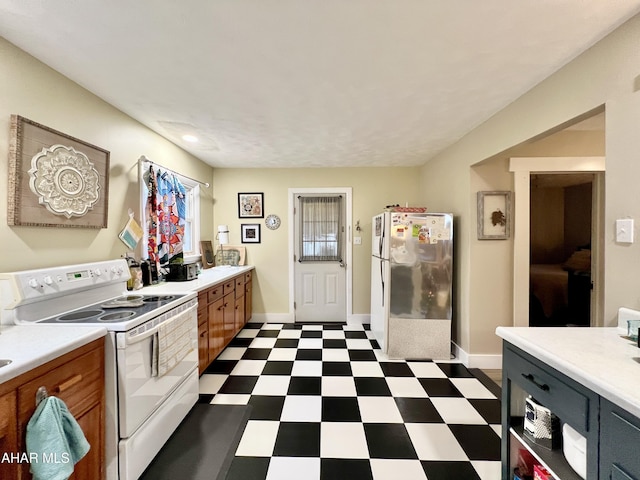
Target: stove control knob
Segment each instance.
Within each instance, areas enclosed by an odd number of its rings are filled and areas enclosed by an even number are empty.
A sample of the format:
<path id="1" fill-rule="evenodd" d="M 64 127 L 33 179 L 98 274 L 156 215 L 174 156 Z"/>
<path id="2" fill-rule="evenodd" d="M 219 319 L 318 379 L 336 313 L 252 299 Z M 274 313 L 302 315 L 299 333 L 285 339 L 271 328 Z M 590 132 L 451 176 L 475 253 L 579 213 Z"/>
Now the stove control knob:
<path id="1" fill-rule="evenodd" d="M 44 277 L 43 280 L 45 284 L 50 285 L 53 283 L 53 280 L 51 276 L 48 275 Z"/>
<path id="2" fill-rule="evenodd" d="M 38 283 L 36 279 L 32 278 L 28 281 L 28 285 L 33 288 L 37 288 L 38 287 Z"/>
<path id="3" fill-rule="evenodd" d="M 118 275 L 120 273 L 117 268 L 118 267 L 113 266 L 112 268 L 111 266 L 111 272 L 115 274 L 116 275 Z"/>
<path id="4" fill-rule="evenodd" d="M 101 276 L 102 275 L 102 271 L 98 268 L 95 270 L 95 274 L 98 276 Z"/>

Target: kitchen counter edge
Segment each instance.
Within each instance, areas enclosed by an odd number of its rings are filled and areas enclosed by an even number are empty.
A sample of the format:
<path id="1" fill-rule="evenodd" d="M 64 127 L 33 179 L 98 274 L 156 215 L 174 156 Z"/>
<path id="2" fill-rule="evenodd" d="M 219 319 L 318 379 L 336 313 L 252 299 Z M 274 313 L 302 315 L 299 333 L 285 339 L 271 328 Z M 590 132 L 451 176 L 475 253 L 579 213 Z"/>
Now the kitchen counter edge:
<path id="1" fill-rule="evenodd" d="M 254 269 L 254 266 L 220 266 L 203 270 L 196 279 L 187 281 L 175 282 L 163 282 L 153 285 L 146 286 L 131 293 L 152 294 L 165 294 L 176 293 L 195 292 L 203 290 Z"/>
<path id="2" fill-rule="evenodd" d="M 640 390 L 635 386 L 640 372 L 640 350 L 635 343 L 621 336 L 617 328 L 601 327 L 497 327 L 496 334 L 504 340 L 530 354 L 551 367 L 564 374 L 627 411 L 640 418 Z"/>
<path id="3" fill-rule="evenodd" d="M 8 359 L 13 362 L 0 368 L 0 384 L 7 382 L 31 370 L 102 337 L 106 336 L 108 330 L 104 327 L 74 326 L 66 326 L 62 328 L 58 326 L 7 326 L 3 325 L 0 329 L 0 359 Z"/>

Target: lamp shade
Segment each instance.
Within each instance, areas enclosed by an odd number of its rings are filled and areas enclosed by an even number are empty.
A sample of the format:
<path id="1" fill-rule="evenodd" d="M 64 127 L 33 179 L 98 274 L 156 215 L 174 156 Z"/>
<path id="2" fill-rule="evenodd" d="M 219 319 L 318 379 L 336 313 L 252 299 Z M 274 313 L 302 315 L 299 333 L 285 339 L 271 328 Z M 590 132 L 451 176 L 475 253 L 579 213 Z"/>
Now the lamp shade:
<path id="1" fill-rule="evenodd" d="M 219 225 L 218 228 L 218 236 L 217 234 L 219 244 L 221 245 L 225 245 L 229 244 L 229 232 L 228 225 Z"/>

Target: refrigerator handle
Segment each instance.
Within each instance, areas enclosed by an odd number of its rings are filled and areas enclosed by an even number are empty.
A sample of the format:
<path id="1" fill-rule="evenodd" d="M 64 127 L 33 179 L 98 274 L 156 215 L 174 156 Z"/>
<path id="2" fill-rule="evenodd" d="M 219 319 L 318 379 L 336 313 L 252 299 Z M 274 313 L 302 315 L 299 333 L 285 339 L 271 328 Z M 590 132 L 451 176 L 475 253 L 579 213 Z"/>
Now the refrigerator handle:
<path id="1" fill-rule="evenodd" d="M 381 298 L 382 296 L 381 301 L 382 306 L 384 306 L 384 301 L 385 297 L 384 290 L 385 286 L 384 277 L 384 262 L 380 260 L 381 280 L 381 291 L 382 293 Z"/>
<path id="2" fill-rule="evenodd" d="M 385 221 L 385 216 L 383 213 L 382 218 L 382 229 L 379 242 L 379 257 L 383 259 L 383 249 L 385 237 L 386 228 Z"/>

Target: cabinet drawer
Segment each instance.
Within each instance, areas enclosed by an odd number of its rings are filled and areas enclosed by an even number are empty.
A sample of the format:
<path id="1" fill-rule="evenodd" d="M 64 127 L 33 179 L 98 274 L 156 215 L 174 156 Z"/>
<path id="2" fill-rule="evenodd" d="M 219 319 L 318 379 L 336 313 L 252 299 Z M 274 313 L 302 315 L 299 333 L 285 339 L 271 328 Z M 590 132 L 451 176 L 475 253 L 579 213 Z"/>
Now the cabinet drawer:
<path id="1" fill-rule="evenodd" d="M 64 364 L 19 387 L 18 392 L 18 407 L 20 420 L 27 422 L 35 410 L 36 393 L 39 387 L 45 387 L 49 395 L 58 397 L 65 402 L 71 413 L 76 417 L 80 416 L 92 406 L 103 400 L 104 349 L 95 349 Z"/>
<path id="2" fill-rule="evenodd" d="M 582 434 L 586 435 L 590 428 L 597 428 L 597 425 L 589 425 L 589 415 L 590 409 L 598 409 L 597 398 L 595 400 L 577 383 L 548 366 L 542 364 L 523 352 L 506 348 L 504 364 L 512 381 L 517 383 L 529 394 L 544 406 L 548 408 L 563 421 L 569 424 Z"/>
<path id="3" fill-rule="evenodd" d="M 226 281 L 223 286 L 223 293 L 225 296 L 229 294 L 230 293 L 234 292 L 235 288 L 235 279 L 231 279 L 227 281 Z"/>
<path id="4" fill-rule="evenodd" d="M 212 287 L 207 290 L 208 296 L 208 303 L 212 303 L 214 302 L 223 296 L 223 287 L 222 285 L 219 285 Z"/>
<path id="5" fill-rule="evenodd" d="M 249 271 L 244 274 L 245 283 L 248 282 L 250 282 L 252 279 L 252 271 Z"/>
<path id="6" fill-rule="evenodd" d="M 208 290 L 205 290 L 198 292 L 198 309 L 205 308 L 206 308 L 206 304 L 208 303 Z"/>

